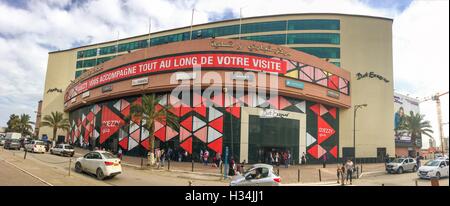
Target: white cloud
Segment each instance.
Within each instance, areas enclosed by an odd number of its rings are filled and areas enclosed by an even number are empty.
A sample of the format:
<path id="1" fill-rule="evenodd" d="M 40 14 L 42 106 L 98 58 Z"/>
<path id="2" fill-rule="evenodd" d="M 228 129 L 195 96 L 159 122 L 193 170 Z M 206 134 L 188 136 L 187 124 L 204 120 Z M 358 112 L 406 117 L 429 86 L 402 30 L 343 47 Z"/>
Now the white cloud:
<path id="1" fill-rule="evenodd" d="M 241 1 L 237 0 L 218 1 L 210 0 L 109 0 L 87 1 L 33 0 L 28 2 L 25 8 L 12 7 L 0 1 L 0 86 L 0 125 L 5 125 L 10 113 L 28 113 L 34 117 L 37 101 L 42 98 L 47 60 L 49 51 L 71 48 L 75 45 L 96 43 L 116 39 L 118 31 L 121 38 L 142 34 L 148 32 L 148 18 L 152 17 L 152 31 L 157 31 L 190 25 L 191 9 L 195 6 L 194 24 L 206 23 L 210 17 L 231 9 L 235 17 L 239 15 L 239 9 L 243 7 L 242 12 L 244 17 L 291 13 L 342 13 L 378 16 L 394 18 L 394 54 L 395 82 L 397 90 L 421 97 L 442 91 L 448 91 L 448 1 L 415 1 L 403 13 L 394 8 L 390 9 L 370 8 L 367 4 L 357 0 L 342 0 L 338 1 L 320 0 L 268 0 L 264 1 L 256 0 Z M 421 110 L 435 126 L 436 119 L 434 102 L 423 103 Z M 448 122 L 448 94 L 443 101 L 444 122 Z M 448 136 L 448 124 L 446 130 Z"/>
<path id="2" fill-rule="evenodd" d="M 449 1 L 414 1 L 405 11 L 394 19 L 393 32 L 394 67 L 395 85 L 397 91 L 405 94 L 409 94 L 413 97 L 418 97 L 422 98 L 431 96 L 438 92 L 444 92 L 449 91 L 449 13 Z M 427 120 L 430 120 L 434 131 L 434 137 L 440 146 L 438 123 L 437 119 L 436 104 L 432 101 L 421 103 L 420 107 L 421 113 L 425 114 Z M 442 105 L 443 122 L 448 122 L 449 94 L 441 97 Z M 423 140 L 425 149 L 428 147 L 428 139 L 426 136 Z M 444 128 L 444 136 L 448 136 L 448 124 Z"/>

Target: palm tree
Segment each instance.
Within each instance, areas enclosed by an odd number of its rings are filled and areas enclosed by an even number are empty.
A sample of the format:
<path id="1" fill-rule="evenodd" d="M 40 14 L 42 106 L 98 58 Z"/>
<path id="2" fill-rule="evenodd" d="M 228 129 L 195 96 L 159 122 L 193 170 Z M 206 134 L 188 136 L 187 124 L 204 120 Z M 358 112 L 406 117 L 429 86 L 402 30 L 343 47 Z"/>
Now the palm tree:
<path id="1" fill-rule="evenodd" d="M 150 145 L 149 149 L 150 155 L 150 164 L 153 165 L 155 161 L 154 160 L 154 154 L 153 154 L 155 142 L 154 132 L 154 125 L 155 121 L 164 122 L 168 125 L 174 128 L 178 128 L 179 126 L 178 121 L 178 117 L 173 114 L 169 112 L 171 106 L 162 106 L 158 104 L 160 101 L 161 97 L 156 97 L 155 93 L 150 95 L 144 95 L 142 98 L 142 104 L 133 104 L 131 107 L 130 116 L 133 118 L 139 118 L 143 123 L 142 127 L 143 127 L 149 131 Z"/>
<path id="2" fill-rule="evenodd" d="M 14 114 L 11 114 L 9 119 L 7 123 L 7 132 L 17 132 L 19 131 L 18 126 L 20 120 L 18 115 Z"/>
<path id="3" fill-rule="evenodd" d="M 403 124 L 401 126 L 400 124 L 400 129 L 406 130 L 409 135 L 410 133 L 412 142 L 415 142 L 417 138 L 420 138 L 422 134 L 432 138 L 431 133 L 433 133 L 433 131 L 431 128 L 430 122 L 424 120 L 424 115 L 419 114 L 421 113 L 416 113 L 416 114 L 412 111 L 410 111 L 410 114 L 406 116 L 406 118 Z"/>
<path id="4" fill-rule="evenodd" d="M 35 123 L 29 120 L 31 119 L 30 115 L 26 114 L 21 114 L 20 116 L 13 114 L 9 116 L 11 117 L 10 118 L 7 123 L 8 126 L 7 131 L 10 132 L 14 132 L 21 133 L 22 136 L 31 135 L 33 129 L 31 125 Z"/>
<path id="5" fill-rule="evenodd" d="M 43 119 L 44 121 L 41 122 L 41 126 L 54 128 L 53 129 L 53 140 L 56 141 L 56 134 L 58 129 L 62 129 L 66 131 L 68 131 L 70 127 L 68 119 L 63 117 L 63 113 L 57 111 L 55 112 L 51 112 L 51 115 L 45 115 Z"/>

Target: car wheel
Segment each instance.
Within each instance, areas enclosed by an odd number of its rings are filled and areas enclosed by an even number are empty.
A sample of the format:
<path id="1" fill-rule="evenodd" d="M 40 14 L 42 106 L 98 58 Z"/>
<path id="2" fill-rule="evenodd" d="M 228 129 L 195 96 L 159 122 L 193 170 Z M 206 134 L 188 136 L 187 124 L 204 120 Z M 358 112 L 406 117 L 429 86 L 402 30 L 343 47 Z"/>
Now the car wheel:
<path id="1" fill-rule="evenodd" d="M 400 167 L 399 168 L 397 171 L 398 174 L 402 174 L 403 173 L 403 169 L 404 168 Z"/>
<path id="2" fill-rule="evenodd" d="M 417 166 L 414 166 L 412 171 L 415 172 L 417 171 Z"/>
<path id="3" fill-rule="evenodd" d="M 440 172 L 437 172 L 436 174 L 436 178 L 439 180 L 441 176 Z"/>
<path id="4" fill-rule="evenodd" d="M 80 162 L 77 162 L 75 165 L 75 170 L 77 173 L 81 173 L 82 171 L 82 166 Z"/>
<path id="5" fill-rule="evenodd" d="M 96 172 L 97 179 L 102 180 L 105 178 L 103 171 L 99 168 L 98 168 Z"/>

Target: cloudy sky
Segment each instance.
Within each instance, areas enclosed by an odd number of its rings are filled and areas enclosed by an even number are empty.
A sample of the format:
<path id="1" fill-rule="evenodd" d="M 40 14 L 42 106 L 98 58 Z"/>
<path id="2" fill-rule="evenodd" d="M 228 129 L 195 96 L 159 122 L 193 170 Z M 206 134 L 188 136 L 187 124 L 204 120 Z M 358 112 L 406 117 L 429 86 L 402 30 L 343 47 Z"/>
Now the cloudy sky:
<path id="1" fill-rule="evenodd" d="M 449 91 L 449 0 L 278 0 L 155 0 L 100 0 L 94 1 L 78 0 L 0 0 L 0 126 L 5 126 L 10 113 L 28 113 L 34 118 L 37 102 L 42 99 L 48 52 L 116 39 L 118 31 L 121 38 L 142 34 L 148 32 L 148 18 L 152 18 L 152 32 L 190 25 L 191 9 L 195 6 L 194 24 L 239 17 L 240 7 L 244 17 L 289 13 L 310 13 L 323 12 L 369 15 L 393 18 L 394 81 L 396 91 L 415 97 L 423 98 L 435 93 Z M 434 102 L 429 101 L 421 104 L 421 111 L 437 130 L 437 116 Z M 449 95 L 442 97 L 444 122 L 448 122 L 448 113 Z M 448 123 L 444 128 L 445 136 L 448 136 Z M 428 140 L 424 139 L 424 145 L 428 147 Z M 438 138 L 438 132 L 434 135 Z"/>

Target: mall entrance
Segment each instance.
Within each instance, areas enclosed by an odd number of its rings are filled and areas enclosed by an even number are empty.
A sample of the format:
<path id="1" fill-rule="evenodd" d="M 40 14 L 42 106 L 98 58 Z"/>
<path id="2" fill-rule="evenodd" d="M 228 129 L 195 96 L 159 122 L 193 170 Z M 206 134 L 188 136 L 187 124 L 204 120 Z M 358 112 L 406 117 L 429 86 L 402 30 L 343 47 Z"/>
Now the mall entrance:
<path id="1" fill-rule="evenodd" d="M 288 152 L 291 154 L 291 162 L 298 163 L 299 145 L 299 120 L 294 119 L 276 118 L 261 118 L 256 115 L 249 115 L 249 139 L 248 162 L 251 163 L 264 163 L 271 164 L 270 154 L 274 157 L 278 153 L 281 165 L 283 162 L 283 153 Z"/>

